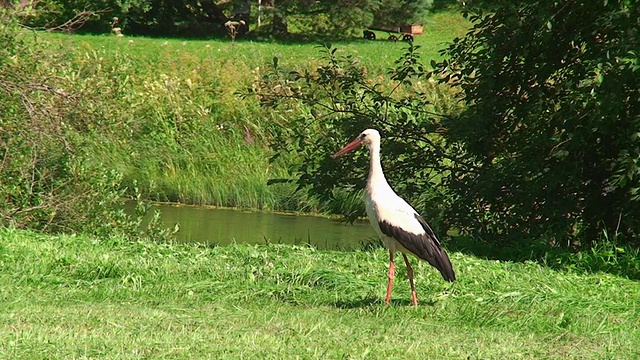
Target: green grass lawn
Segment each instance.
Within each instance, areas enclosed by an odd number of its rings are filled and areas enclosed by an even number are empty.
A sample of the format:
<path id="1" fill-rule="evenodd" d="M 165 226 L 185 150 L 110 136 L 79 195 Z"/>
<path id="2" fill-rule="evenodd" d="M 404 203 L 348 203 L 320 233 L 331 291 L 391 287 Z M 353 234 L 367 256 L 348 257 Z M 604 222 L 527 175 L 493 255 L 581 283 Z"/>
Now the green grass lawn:
<path id="1" fill-rule="evenodd" d="M 148 242 L 128 242 L 117 239 L 92 239 L 80 236 L 51 236 L 0 228 L 0 358 L 7 359 L 159 359 L 228 358 L 265 359 L 337 359 L 467 359 L 572 358 L 623 359 L 640 357 L 640 283 L 605 273 L 582 274 L 555 271 L 532 262 L 517 263 L 486 260 L 460 253 L 450 254 L 459 279 L 449 285 L 426 262 L 415 267 L 420 307 L 409 306 L 409 288 L 402 264 L 398 265 L 398 276 L 391 306 L 383 305 L 387 267 L 387 252 L 382 249 L 365 252 L 318 251 L 311 248 L 281 245 L 209 247 L 194 245 L 171 245 Z"/>
<path id="2" fill-rule="evenodd" d="M 283 42 L 251 39 L 232 42 L 226 39 L 208 39 L 204 40 L 138 37 L 134 36 L 117 37 L 109 34 L 99 35 L 71 35 L 55 33 L 40 33 L 42 38 L 54 44 L 62 44 L 68 47 L 69 51 L 79 53 L 97 51 L 104 51 L 107 56 L 117 51 L 133 57 L 150 66 L 150 72 L 172 70 L 175 65 L 169 59 L 179 59 L 183 70 L 194 70 L 189 58 L 214 60 L 223 59 L 244 64 L 251 69 L 269 64 L 274 56 L 280 57 L 280 63 L 290 66 L 313 63 L 319 56 L 316 41 L 302 42 Z M 453 10 L 440 12 L 431 15 L 424 25 L 424 34 L 414 36 L 415 44 L 420 45 L 423 58 L 427 60 L 440 58 L 438 51 L 443 48 L 456 37 L 463 36 L 471 24 L 460 13 Z M 339 39 L 331 43 L 345 55 L 350 55 L 359 59 L 365 66 L 373 68 L 377 72 L 383 72 L 406 51 L 406 45 L 403 41 L 391 42 L 386 40 L 387 32 L 377 31 L 378 41 L 371 41 L 363 39 Z"/>

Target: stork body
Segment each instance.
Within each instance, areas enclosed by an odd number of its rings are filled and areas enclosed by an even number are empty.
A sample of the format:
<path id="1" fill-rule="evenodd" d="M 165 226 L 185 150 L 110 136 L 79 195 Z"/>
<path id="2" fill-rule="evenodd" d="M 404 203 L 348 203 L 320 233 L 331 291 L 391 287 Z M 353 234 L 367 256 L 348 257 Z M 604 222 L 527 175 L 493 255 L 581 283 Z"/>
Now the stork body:
<path id="1" fill-rule="evenodd" d="M 368 217 L 372 225 L 388 249 L 390 258 L 387 290 L 385 301 L 388 305 L 390 301 L 395 273 L 394 255 L 398 250 L 402 253 L 407 269 L 411 287 L 411 297 L 413 305 L 417 305 L 417 296 L 415 288 L 412 269 L 407 254 L 412 254 L 421 259 L 426 261 L 439 270 L 444 279 L 448 281 L 455 281 L 455 275 L 449 259 L 433 231 L 426 222 L 405 200 L 398 196 L 388 183 L 383 173 L 380 158 L 380 136 L 377 130 L 369 129 L 362 132 L 356 139 L 334 154 L 333 157 L 340 156 L 358 147 L 362 144 L 366 145 L 370 153 L 370 168 L 365 193 L 365 204 Z"/>

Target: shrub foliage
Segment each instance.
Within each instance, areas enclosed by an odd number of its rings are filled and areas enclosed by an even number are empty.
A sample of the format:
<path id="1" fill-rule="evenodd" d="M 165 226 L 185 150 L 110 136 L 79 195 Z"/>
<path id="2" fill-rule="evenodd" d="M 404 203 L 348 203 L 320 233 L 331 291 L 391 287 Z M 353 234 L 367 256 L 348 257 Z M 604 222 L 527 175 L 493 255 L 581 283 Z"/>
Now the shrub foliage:
<path id="1" fill-rule="evenodd" d="M 110 32 L 113 27 L 119 27 L 127 34 L 135 34 L 169 36 L 186 36 L 209 37 L 213 34 L 218 35 L 226 35 L 227 31 L 223 24 L 230 18 L 234 18 L 235 8 L 253 7 L 253 14 L 258 13 L 257 2 L 236 1 L 158 0 L 51 0 L 47 1 L 34 2 L 34 6 L 23 13 L 23 21 L 27 26 L 65 31 L 84 31 L 98 33 Z M 395 27 L 409 23 L 423 23 L 425 14 L 432 7 L 433 0 L 362 0 L 354 1 L 332 0 L 319 1 L 305 0 L 279 0 L 263 8 L 267 9 L 262 16 L 262 22 L 269 24 L 275 33 L 288 32 L 288 24 L 298 32 L 338 36 L 351 34 L 362 35 L 362 29 L 372 25 L 380 26 Z"/>
<path id="2" fill-rule="evenodd" d="M 122 185 L 122 175 L 113 169 L 109 169 L 93 158 L 86 144 L 93 131 L 100 132 L 101 119 L 96 115 L 97 99 L 82 92 L 82 85 L 75 88 L 78 72 L 64 73 L 69 61 L 64 53 L 47 52 L 28 44 L 24 39 L 26 33 L 17 26 L 16 18 L 9 12 L 0 12 L 0 226 L 35 229 L 46 232 L 86 233 L 99 236 L 120 235 L 131 237 L 147 235 L 157 238 L 170 238 L 172 232 L 159 226 L 157 216 L 151 223 L 146 234 L 139 233 L 140 217 L 146 211 L 146 206 L 139 200 L 137 216 L 133 217 L 124 213 L 123 204 L 126 189 Z M 90 86 L 96 95 L 101 89 Z"/>
<path id="3" fill-rule="evenodd" d="M 640 231 L 640 67 L 638 52 L 639 6 L 633 1 L 582 1 L 560 2 L 541 0 L 517 6 L 507 2 L 499 5 L 494 13 L 470 15 L 475 25 L 463 39 L 457 39 L 443 52 L 447 59 L 435 65 L 444 80 L 461 88 L 460 97 L 469 105 L 462 114 L 446 121 L 448 143 L 462 145 L 461 150 L 474 161 L 473 171 L 453 171 L 445 183 L 457 199 L 450 210 L 450 217 L 460 228 L 505 236 L 550 236 L 561 244 L 588 244 L 603 233 L 621 235 L 631 241 Z"/>
<path id="4" fill-rule="evenodd" d="M 211 2 L 202 2 L 191 0 L 100 0 L 96 1 L 80 0 L 49 0 L 51 1 L 35 2 L 33 7 L 24 9 L 20 14 L 22 22 L 26 25 L 34 28 L 63 31 L 78 31 L 100 33 L 108 33 L 115 27 L 121 28 L 125 34 L 139 34 L 173 36 L 208 36 L 213 33 L 224 34 L 223 22 L 227 20 L 222 10 L 225 6 L 220 7 Z"/>
<path id="5" fill-rule="evenodd" d="M 262 74 L 252 90 L 263 104 L 285 112 L 288 119 L 273 128 L 274 139 L 272 146 L 277 154 L 295 154 L 300 160 L 297 168 L 295 181 L 300 189 L 305 189 L 325 203 L 340 203 L 332 209 L 353 217 L 364 215 L 362 200 L 354 203 L 345 192 L 356 192 L 364 187 L 368 165 L 368 154 L 360 152 L 336 161 L 329 156 L 368 127 L 378 129 L 384 138 L 383 160 L 387 177 L 398 192 L 408 197 L 430 217 L 438 217 L 443 209 L 445 188 L 440 187 L 440 170 L 452 162 L 450 152 L 446 150 L 437 134 L 441 127 L 435 113 L 452 112 L 459 107 L 457 103 L 445 101 L 450 97 L 445 87 L 428 80 L 426 68 L 421 64 L 417 46 L 409 44 L 406 52 L 389 72 L 388 77 L 369 78 L 367 71 L 354 57 L 340 55 L 339 50 L 327 44 L 321 47 L 325 63 L 312 70 L 300 71 L 281 67 L 275 58 L 270 70 Z M 353 206 L 344 207 L 345 201 Z"/>

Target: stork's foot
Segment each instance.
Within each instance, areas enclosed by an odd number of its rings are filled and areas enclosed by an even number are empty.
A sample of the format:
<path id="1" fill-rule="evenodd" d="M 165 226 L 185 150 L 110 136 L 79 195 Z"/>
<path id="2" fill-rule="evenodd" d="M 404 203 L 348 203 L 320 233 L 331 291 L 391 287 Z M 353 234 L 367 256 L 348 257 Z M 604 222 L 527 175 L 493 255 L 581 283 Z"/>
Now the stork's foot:
<path id="1" fill-rule="evenodd" d="M 414 306 L 418 306 L 418 301 L 416 293 L 413 290 L 411 294 L 412 305 Z"/>

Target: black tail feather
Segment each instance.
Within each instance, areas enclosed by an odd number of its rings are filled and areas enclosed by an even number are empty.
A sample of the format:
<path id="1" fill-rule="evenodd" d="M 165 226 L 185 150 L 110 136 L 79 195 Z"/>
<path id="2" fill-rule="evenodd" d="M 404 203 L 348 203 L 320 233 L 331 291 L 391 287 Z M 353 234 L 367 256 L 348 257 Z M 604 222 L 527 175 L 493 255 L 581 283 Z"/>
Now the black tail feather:
<path id="1" fill-rule="evenodd" d="M 442 247 L 437 250 L 439 250 L 434 258 L 435 262 L 432 262 L 427 259 L 428 262 L 439 270 L 442 276 L 446 281 L 453 282 L 456 278 L 453 268 L 448 256 Z"/>

